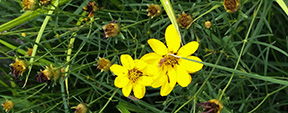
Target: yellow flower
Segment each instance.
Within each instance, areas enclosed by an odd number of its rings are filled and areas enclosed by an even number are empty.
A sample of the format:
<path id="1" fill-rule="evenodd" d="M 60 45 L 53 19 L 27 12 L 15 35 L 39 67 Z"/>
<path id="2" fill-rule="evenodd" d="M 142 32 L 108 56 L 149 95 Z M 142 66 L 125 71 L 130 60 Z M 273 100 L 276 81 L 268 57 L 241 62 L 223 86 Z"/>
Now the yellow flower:
<path id="1" fill-rule="evenodd" d="M 165 34 L 165 38 L 167 46 L 167 47 L 160 41 L 156 39 L 150 39 L 149 38 L 148 43 L 153 50 L 154 52 L 145 55 L 140 59 L 142 60 L 149 64 L 154 66 L 156 68 L 157 66 L 159 70 L 156 75 L 156 81 L 153 82 L 152 87 L 156 88 L 162 86 L 160 92 L 161 96 L 165 96 L 169 94 L 172 90 L 176 84 L 176 81 L 180 86 L 185 87 L 189 85 L 192 79 L 189 73 L 193 73 L 199 71 L 203 66 L 203 64 L 175 57 L 175 55 L 178 56 L 188 58 L 197 61 L 201 62 L 202 60 L 199 58 L 195 56 L 191 56 L 198 48 L 199 44 L 195 41 L 190 42 L 180 48 L 180 41 L 181 41 L 177 32 L 174 26 L 173 25 L 169 25 L 166 30 Z"/>
<path id="2" fill-rule="evenodd" d="M 237 11 L 240 7 L 240 0 L 224 0 L 223 4 L 225 9 L 226 9 L 227 12 L 232 13 Z"/>
<path id="3" fill-rule="evenodd" d="M 20 74 L 22 76 L 24 71 L 26 70 L 26 65 L 24 61 L 20 60 L 19 60 L 16 58 L 14 63 L 11 64 L 12 68 L 11 66 L 12 73 L 16 79 L 17 79 Z"/>
<path id="4" fill-rule="evenodd" d="M 161 6 L 152 4 L 153 5 L 148 5 L 147 4 L 148 8 L 146 11 L 148 12 L 147 16 L 151 16 L 151 18 L 153 18 L 158 16 L 162 13 L 162 9 Z"/>
<path id="5" fill-rule="evenodd" d="M 144 97 L 146 90 L 145 86 L 150 86 L 153 80 L 152 79 L 151 74 L 153 71 L 153 69 L 147 69 L 149 68 L 147 64 L 144 62 L 138 59 L 134 60 L 132 58 L 130 55 L 125 54 L 120 56 L 120 59 L 123 66 L 117 65 L 118 64 L 113 64 L 110 68 L 110 69 L 117 77 L 115 78 L 114 85 L 119 88 L 122 88 L 122 92 L 125 97 L 128 97 L 133 89 L 134 95 L 136 98 L 140 99 Z"/>
<path id="6" fill-rule="evenodd" d="M 117 36 L 120 32 L 120 27 L 115 20 L 111 22 L 103 27 L 104 33 L 104 38 L 113 37 Z"/>
<path id="7" fill-rule="evenodd" d="M 109 69 L 111 65 L 111 64 L 110 60 L 103 58 L 99 57 L 99 61 L 96 63 L 98 64 L 97 69 L 101 69 L 101 72 L 104 71 L 110 70 Z"/>
<path id="8" fill-rule="evenodd" d="M 27 10 L 33 10 L 35 7 L 35 2 L 37 1 L 33 0 L 23 0 L 22 3 L 22 5 L 25 7 L 22 9 Z"/>
<path id="9" fill-rule="evenodd" d="M 96 3 L 94 0 L 93 2 L 89 1 L 89 2 L 84 8 L 83 6 L 83 10 L 84 10 L 89 13 L 88 16 L 89 17 L 93 17 L 94 16 L 94 12 L 97 12 L 98 10 L 98 8 Z"/>
<path id="10" fill-rule="evenodd" d="M 210 27 L 211 29 L 211 24 L 212 26 L 211 21 L 206 21 L 205 24 L 205 28 L 209 29 Z"/>
<path id="11" fill-rule="evenodd" d="M 6 102 L 2 104 L 1 105 L 5 108 L 5 112 L 7 112 L 7 111 L 12 109 L 14 107 L 14 103 L 11 101 L 6 100 Z"/>
<path id="12" fill-rule="evenodd" d="M 182 12 L 181 16 L 179 13 L 178 16 L 179 16 L 177 20 L 177 22 L 178 22 L 180 27 L 185 28 L 189 28 L 189 27 L 193 20 L 192 16 L 190 14 L 183 12 Z"/>
<path id="13" fill-rule="evenodd" d="M 75 113 L 86 113 L 88 109 L 86 104 L 85 103 L 82 103 L 78 104 L 75 108 L 75 110 L 76 108 Z"/>
<path id="14" fill-rule="evenodd" d="M 221 102 L 216 99 L 211 99 L 213 100 L 209 100 L 208 102 L 201 102 L 199 105 L 203 107 L 203 113 L 205 112 L 206 113 L 220 113 L 221 109 L 222 111 L 223 106 Z"/>

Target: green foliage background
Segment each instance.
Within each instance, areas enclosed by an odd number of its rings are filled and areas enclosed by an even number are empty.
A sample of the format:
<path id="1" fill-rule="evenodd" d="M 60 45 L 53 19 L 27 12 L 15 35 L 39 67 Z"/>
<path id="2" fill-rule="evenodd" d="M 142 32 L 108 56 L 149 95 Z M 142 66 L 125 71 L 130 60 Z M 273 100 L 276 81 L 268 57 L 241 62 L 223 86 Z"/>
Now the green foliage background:
<path id="1" fill-rule="evenodd" d="M 195 19 L 206 12 L 208 13 L 195 21 L 189 29 L 179 28 L 184 44 L 193 41 L 199 41 L 200 45 L 195 55 L 202 58 L 204 66 L 202 70 L 191 75 L 193 79 L 190 85 L 184 88 L 178 85 L 174 89 L 167 97 L 161 97 L 158 89 L 147 87 L 146 96 L 141 100 L 135 100 L 124 97 L 121 91 L 113 85 L 115 77 L 110 71 L 102 72 L 96 69 L 98 57 L 103 57 L 109 59 L 116 64 L 120 64 L 119 58 L 121 54 L 129 54 L 133 57 L 139 59 L 145 54 L 152 51 L 146 41 L 151 38 L 157 38 L 165 43 L 164 35 L 166 27 L 171 23 L 165 11 L 158 17 L 152 19 L 146 15 L 147 4 L 161 4 L 161 2 L 144 0 L 140 1 L 128 0 L 95 0 L 101 9 L 95 13 L 95 17 L 91 20 L 79 22 L 87 15 L 82 9 L 90 0 L 61 0 L 54 10 L 49 7 L 41 7 L 37 10 L 22 12 L 21 0 L 0 0 L 0 64 L 0 102 L 4 103 L 6 99 L 11 100 L 15 103 L 15 108 L 9 111 L 13 113 L 37 112 L 74 112 L 73 107 L 82 102 L 87 104 L 90 112 L 189 112 L 202 112 L 201 108 L 197 111 L 197 104 L 213 99 L 219 99 L 224 105 L 222 112 L 265 112 L 282 113 L 288 111 L 288 99 L 287 95 L 288 77 L 288 25 L 288 17 L 277 3 L 272 0 L 241 0 L 241 8 L 236 13 L 227 13 L 223 6 L 209 11 L 214 5 L 222 5 L 222 0 L 192 0 L 188 1 L 180 0 L 170 1 L 176 16 L 184 11 L 191 13 Z M 58 68 L 69 66 L 67 88 L 63 78 L 49 85 L 37 83 L 34 76 L 50 64 Z M 29 62 L 32 68 L 25 71 L 22 77 L 17 80 L 11 75 L 9 65 L 16 57 Z M 114 20 L 121 25 L 121 33 L 116 37 L 104 38 L 102 27 Z M 33 48 L 38 45 L 35 56 L 29 57 L 25 55 L 28 48 Z M 213 23 L 209 30 L 204 27 L 204 23 L 209 20 Z M 26 37 L 21 36 L 21 33 L 27 33 Z M 71 49 L 71 55 L 66 54 Z M 23 86 L 27 79 L 27 85 Z M 46 13 L 50 10 L 55 12 Z M 67 61 L 68 56 L 72 58 Z M 71 41 L 75 37 L 75 42 Z M 68 96 L 66 88 L 69 90 Z"/>

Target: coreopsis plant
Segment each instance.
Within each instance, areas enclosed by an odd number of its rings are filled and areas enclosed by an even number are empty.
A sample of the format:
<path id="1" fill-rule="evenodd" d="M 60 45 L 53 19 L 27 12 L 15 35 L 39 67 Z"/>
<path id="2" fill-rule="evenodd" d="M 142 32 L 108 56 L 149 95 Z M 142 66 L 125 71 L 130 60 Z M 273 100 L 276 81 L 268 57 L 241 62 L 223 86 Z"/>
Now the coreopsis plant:
<path id="1" fill-rule="evenodd" d="M 194 73 L 200 70 L 203 66 L 203 64 L 179 58 L 182 57 L 188 58 L 199 62 L 203 61 L 199 58 L 195 56 L 191 56 L 198 48 L 199 44 L 195 41 L 190 42 L 180 48 L 180 45 L 181 41 L 177 32 L 174 26 L 173 25 L 169 25 L 166 30 L 165 33 L 165 38 L 167 46 L 167 47 L 160 41 L 156 39 L 150 39 L 149 38 L 148 43 L 153 50 L 154 52 L 145 55 L 140 59 L 142 60 L 158 69 L 158 70 L 155 74 L 155 78 L 154 76 L 155 81 L 153 82 L 152 87 L 156 88 L 161 86 L 161 88 L 160 92 L 161 96 L 165 96 L 169 94 L 177 83 L 181 86 L 185 87 L 189 85 L 192 79 L 189 73 Z"/>
<path id="2" fill-rule="evenodd" d="M 153 76 L 151 74 L 153 71 L 153 69 L 150 69 L 148 65 L 145 62 L 138 59 L 133 60 L 131 56 L 126 54 L 127 55 L 123 54 L 125 55 L 121 55 L 120 58 L 122 65 L 114 64 L 110 67 L 110 69 L 117 77 L 115 78 L 114 85 L 119 88 L 122 88 L 122 92 L 125 97 L 128 97 L 133 89 L 134 96 L 139 99 L 143 98 L 145 94 L 146 90 L 145 86 L 150 86 L 153 80 L 151 76 Z"/>

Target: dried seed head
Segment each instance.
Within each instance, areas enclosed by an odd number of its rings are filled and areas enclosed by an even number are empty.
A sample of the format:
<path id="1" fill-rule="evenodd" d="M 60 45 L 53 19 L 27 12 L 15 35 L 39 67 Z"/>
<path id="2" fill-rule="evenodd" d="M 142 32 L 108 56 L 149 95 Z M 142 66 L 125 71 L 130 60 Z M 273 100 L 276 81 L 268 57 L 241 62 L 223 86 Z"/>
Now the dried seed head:
<path id="1" fill-rule="evenodd" d="M 42 71 L 42 69 L 35 77 L 36 81 L 39 83 L 47 82 L 45 83 L 49 84 L 51 84 L 49 83 L 53 80 L 52 79 L 55 81 L 59 79 L 61 77 L 62 77 L 65 70 L 64 68 L 59 69 L 55 69 L 51 64 L 50 67 L 46 66 L 46 69 Z"/>
<path id="2" fill-rule="evenodd" d="M 206 21 L 205 24 L 205 28 L 209 29 L 210 27 L 211 29 L 212 23 L 211 25 L 211 21 Z"/>
<path id="3" fill-rule="evenodd" d="M 211 99 L 213 100 L 209 100 L 208 102 L 201 102 L 199 105 L 203 107 L 203 112 L 201 113 L 220 113 L 221 109 L 222 111 L 223 106 L 221 102 L 215 99 Z"/>
<path id="4" fill-rule="evenodd" d="M 19 58 L 16 58 L 14 63 L 11 64 L 12 67 L 10 68 L 12 71 L 13 76 L 17 79 L 20 74 L 22 76 L 24 71 L 26 70 L 26 65 L 24 61 L 20 60 L 17 59 Z"/>
<path id="5" fill-rule="evenodd" d="M 237 11 L 240 7 L 240 0 L 224 0 L 223 4 L 225 9 L 226 9 L 227 12 L 232 13 Z"/>
<path id="6" fill-rule="evenodd" d="M 117 36 L 120 32 L 120 27 L 115 20 L 111 22 L 103 27 L 104 33 L 104 38 L 113 37 Z"/>
<path id="7" fill-rule="evenodd" d="M 177 19 L 177 23 L 178 22 L 180 27 L 185 28 L 189 28 L 189 27 L 193 20 L 192 16 L 189 14 L 184 12 L 183 11 L 181 15 L 179 14 L 178 13 L 179 18 Z"/>
<path id="8" fill-rule="evenodd" d="M 147 16 L 151 16 L 151 18 L 153 18 L 158 16 L 162 13 L 162 9 L 161 6 L 152 4 L 153 5 L 148 5 L 147 4 L 148 8 L 146 11 L 148 12 Z"/>
<path id="9" fill-rule="evenodd" d="M 36 6 L 35 7 L 36 1 L 34 0 L 22 0 L 22 5 L 25 7 L 22 9 L 27 10 L 34 10 Z"/>
<path id="10" fill-rule="evenodd" d="M 111 67 L 111 63 L 110 60 L 103 58 L 99 57 L 99 61 L 96 63 L 98 64 L 97 69 L 101 69 L 101 72 L 104 71 L 110 70 L 108 69 Z"/>
<path id="11" fill-rule="evenodd" d="M 11 101 L 6 100 L 6 102 L 0 105 L 4 106 L 2 107 L 5 108 L 5 112 L 7 112 L 7 111 L 12 109 L 14 107 L 14 103 Z"/>
<path id="12" fill-rule="evenodd" d="M 95 1 L 91 2 L 90 0 L 89 2 L 84 8 L 83 6 L 83 10 L 84 10 L 89 13 L 88 16 L 89 17 L 93 17 L 94 16 L 94 12 L 97 12 L 98 11 L 98 7 Z"/>
<path id="13" fill-rule="evenodd" d="M 46 6 L 50 4 L 51 4 L 51 0 L 41 0 L 39 1 L 42 6 Z"/>
<path id="14" fill-rule="evenodd" d="M 82 103 L 78 104 L 75 108 L 75 110 L 76 108 L 75 113 L 86 113 L 88 110 L 87 105 L 85 103 Z"/>

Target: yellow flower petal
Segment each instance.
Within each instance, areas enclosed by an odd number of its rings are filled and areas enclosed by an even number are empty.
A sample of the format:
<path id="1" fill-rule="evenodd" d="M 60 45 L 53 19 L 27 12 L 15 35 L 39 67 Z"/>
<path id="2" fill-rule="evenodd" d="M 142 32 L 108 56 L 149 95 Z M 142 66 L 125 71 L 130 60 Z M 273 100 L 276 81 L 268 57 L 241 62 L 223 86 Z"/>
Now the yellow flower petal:
<path id="1" fill-rule="evenodd" d="M 161 86 L 160 95 L 162 96 L 166 96 L 173 90 L 174 86 L 173 87 L 169 85 L 167 77 L 163 77 L 166 78 L 164 81 L 163 85 Z"/>
<path id="2" fill-rule="evenodd" d="M 176 29 L 175 28 L 172 24 L 170 25 L 166 28 L 165 35 L 166 44 L 167 44 L 169 52 L 173 51 L 171 52 L 176 53 L 178 50 L 180 46 L 181 41 Z"/>
<path id="3" fill-rule="evenodd" d="M 176 75 L 175 69 L 169 66 L 168 69 L 168 71 L 169 83 L 171 87 L 174 87 L 176 83 L 177 78 Z M 165 76 L 165 75 L 164 74 L 164 76 Z"/>
<path id="4" fill-rule="evenodd" d="M 153 88 L 157 88 L 161 86 L 162 85 L 164 85 L 162 84 L 166 81 L 165 80 L 167 81 L 168 80 L 166 75 L 165 75 L 167 68 L 163 67 L 165 68 L 160 72 L 156 73 L 153 77 L 153 81 L 152 86 Z"/>
<path id="5" fill-rule="evenodd" d="M 113 64 L 110 68 L 110 69 L 115 75 L 120 76 L 127 76 L 128 72 L 128 70 L 122 66 L 121 66 L 117 64 Z"/>
<path id="6" fill-rule="evenodd" d="M 187 71 L 180 66 L 176 66 L 175 69 L 176 67 L 177 78 L 177 82 L 180 86 L 185 87 L 186 87 L 190 84 L 192 79 L 190 75 L 189 75 Z"/>
<path id="7" fill-rule="evenodd" d="M 194 52 L 198 49 L 199 43 L 195 41 L 194 41 L 187 43 L 187 44 L 180 48 L 177 54 L 177 55 L 182 57 L 186 57 L 194 53 L 196 53 Z"/>
<path id="8" fill-rule="evenodd" d="M 160 74 L 156 74 L 160 72 L 160 67 L 159 69 L 157 64 L 149 64 L 151 65 L 147 65 L 145 69 L 143 71 L 142 69 L 143 75 L 147 75 L 154 78 L 155 77 L 157 77 L 155 76 Z"/>
<path id="9" fill-rule="evenodd" d="M 194 73 L 202 69 L 203 65 L 203 64 L 187 60 L 183 59 L 181 59 L 179 60 L 179 64 L 182 68 L 187 69 L 185 70 L 189 73 Z M 189 56 L 186 58 L 190 59 L 201 62 L 203 61 L 199 58 L 195 56 Z"/>
<path id="10" fill-rule="evenodd" d="M 145 54 L 146 55 L 142 56 L 140 60 L 141 60 L 147 63 L 148 64 L 155 64 L 156 63 L 157 65 L 162 58 L 162 56 L 154 52 L 151 53 Z"/>
<path id="11" fill-rule="evenodd" d="M 160 55 L 164 55 L 168 53 L 167 47 L 160 41 L 156 39 L 150 39 L 147 41 L 150 46 L 154 52 Z"/>
<path id="12" fill-rule="evenodd" d="M 121 64 L 122 62 L 123 67 L 128 68 L 126 69 L 130 70 L 134 68 L 134 60 L 133 59 L 130 55 L 124 54 L 120 56 Z"/>
<path id="13" fill-rule="evenodd" d="M 154 80 L 150 77 L 146 76 L 142 76 L 139 78 L 138 79 L 137 83 L 138 83 L 144 86 L 151 86 L 151 85 L 153 81 Z"/>
<path id="14" fill-rule="evenodd" d="M 126 86 L 122 88 L 122 92 L 125 97 L 128 97 L 130 94 L 132 89 L 133 83 L 131 82 L 129 82 Z"/>
<path id="15" fill-rule="evenodd" d="M 143 98 L 145 94 L 146 90 L 145 86 L 143 86 L 140 84 L 136 83 L 133 87 L 133 92 L 135 97 L 139 99 Z"/>
<path id="16" fill-rule="evenodd" d="M 123 88 L 125 86 L 129 83 L 129 79 L 125 76 L 118 76 L 120 77 L 116 77 L 114 83 L 115 86 L 119 88 Z"/>
<path id="17" fill-rule="evenodd" d="M 147 63 L 144 62 L 144 61 L 136 59 L 135 61 L 134 59 L 135 68 L 139 70 L 142 70 L 147 67 Z"/>

